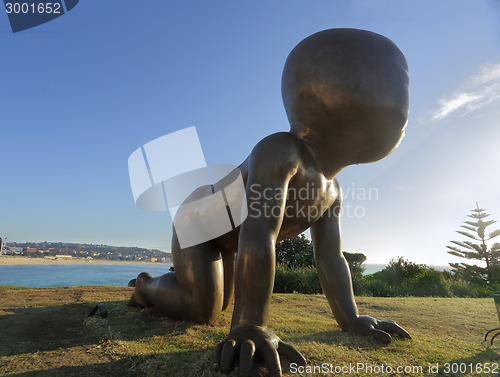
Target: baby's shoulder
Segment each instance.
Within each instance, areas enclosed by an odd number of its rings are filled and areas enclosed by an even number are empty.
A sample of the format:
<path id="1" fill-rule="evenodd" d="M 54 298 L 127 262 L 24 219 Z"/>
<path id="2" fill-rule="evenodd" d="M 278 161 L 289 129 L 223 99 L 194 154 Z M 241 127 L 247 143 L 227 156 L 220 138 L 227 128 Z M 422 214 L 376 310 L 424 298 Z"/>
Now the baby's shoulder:
<path id="1" fill-rule="evenodd" d="M 296 159 L 302 147 L 303 148 L 301 140 L 289 132 L 278 132 L 268 136 L 259 141 L 253 149 L 250 155 L 251 159 L 276 159 L 281 160 Z"/>
<path id="2" fill-rule="evenodd" d="M 292 134 L 288 132 L 279 132 L 268 136 L 261 140 L 253 149 L 248 159 L 249 165 L 249 171 L 254 176 L 270 175 L 274 177 L 283 176 L 289 176 L 294 174 L 301 163 L 301 141 Z"/>

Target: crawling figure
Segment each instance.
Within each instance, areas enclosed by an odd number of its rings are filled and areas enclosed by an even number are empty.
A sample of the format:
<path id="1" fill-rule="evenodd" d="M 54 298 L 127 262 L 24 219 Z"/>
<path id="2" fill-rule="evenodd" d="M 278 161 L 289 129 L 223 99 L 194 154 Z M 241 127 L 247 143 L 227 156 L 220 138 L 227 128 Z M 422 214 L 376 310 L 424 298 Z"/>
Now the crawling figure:
<path id="1" fill-rule="evenodd" d="M 255 354 L 261 355 L 271 376 L 281 376 L 280 354 L 301 365 L 306 361 L 294 347 L 283 342 L 267 328 L 275 270 L 275 246 L 277 242 L 295 236 L 310 228 L 320 282 L 334 316 L 343 331 L 369 336 L 388 344 L 394 334 L 410 339 L 409 333 L 395 323 L 359 315 L 354 298 L 349 268 L 341 252 L 339 216 L 342 199 L 340 186 L 335 177 L 342 169 L 350 165 L 377 161 L 389 155 L 398 145 L 404 134 L 409 108 L 409 80 L 407 63 L 403 54 L 391 40 L 371 32 L 354 29 L 331 29 L 316 33 L 299 43 L 288 56 L 282 76 L 282 96 L 291 131 L 273 134 L 260 141 L 239 168 L 245 186 L 248 214 L 246 220 L 234 230 L 208 242 L 181 249 L 174 228 L 171 248 L 175 270 L 157 278 L 142 272 L 132 284 L 136 286 L 129 303 L 145 307 L 153 305 L 169 317 L 210 324 L 228 305 L 235 294 L 234 311 L 229 336 L 215 348 L 216 358 L 222 371 L 228 371 L 233 367 L 235 356 L 239 354 L 239 370 L 242 377 L 250 374 Z M 209 195 L 227 184 L 224 179 L 213 186 L 201 187 L 186 200 Z"/>

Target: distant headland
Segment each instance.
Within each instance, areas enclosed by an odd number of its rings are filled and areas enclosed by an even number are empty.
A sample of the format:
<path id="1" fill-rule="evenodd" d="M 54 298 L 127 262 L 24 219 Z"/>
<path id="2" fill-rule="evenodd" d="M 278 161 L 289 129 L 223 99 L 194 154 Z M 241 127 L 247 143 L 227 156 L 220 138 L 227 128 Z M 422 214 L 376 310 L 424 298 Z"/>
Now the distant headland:
<path id="1" fill-rule="evenodd" d="M 54 242 L 31 242 L 19 243 L 14 242 L 4 244 L 3 250 L 0 256 L 0 265 L 21 264 L 75 264 L 82 263 L 103 264 L 126 263 L 159 263 L 172 264 L 171 254 L 157 249 L 149 249 L 137 247 L 129 247 L 113 246 L 98 244 L 89 244 Z"/>

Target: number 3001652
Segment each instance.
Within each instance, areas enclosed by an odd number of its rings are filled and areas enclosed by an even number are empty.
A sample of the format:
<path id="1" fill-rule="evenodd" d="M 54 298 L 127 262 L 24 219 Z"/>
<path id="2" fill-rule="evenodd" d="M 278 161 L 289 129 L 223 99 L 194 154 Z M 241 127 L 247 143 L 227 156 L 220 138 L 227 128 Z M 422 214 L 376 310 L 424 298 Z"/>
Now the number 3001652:
<path id="1" fill-rule="evenodd" d="M 451 373 L 454 374 L 460 373 L 461 374 L 466 373 L 479 374 L 484 373 L 488 375 L 496 374 L 500 374 L 499 364 L 495 362 L 496 363 L 444 363 L 444 373 L 447 374 Z"/>
<path id="2" fill-rule="evenodd" d="M 36 14 L 41 14 L 45 13 L 50 14 L 54 13 L 55 14 L 61 14 L 61 3 L 41 3 L 37 4 L 33 3 L 5 3 L 7 13 L 10 14 L 12 13 L 17 14 L 29 14 L 27 13 Z"/>

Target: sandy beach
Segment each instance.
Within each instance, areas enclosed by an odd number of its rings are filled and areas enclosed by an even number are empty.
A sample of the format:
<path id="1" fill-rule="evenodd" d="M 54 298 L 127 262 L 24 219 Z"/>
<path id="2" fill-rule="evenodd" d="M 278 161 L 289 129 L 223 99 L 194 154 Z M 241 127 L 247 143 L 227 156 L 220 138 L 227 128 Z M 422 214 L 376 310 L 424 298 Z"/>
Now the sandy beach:
<path id="1" fill-rule="evenodd" d="M 74 258 L 75 259 L 52 259 L 38 258 L 18 257 L 2 256 L 0 259 L 0 265 L 29 265 L 38 264 L 42 265 L 65 264 L 77 264 L 100 265 L 107 265 L 111 264 L 115 265 L 124 264 L 133 264 L 156 265 L 170 265 L 167 263 L 143 262 L 137 261 L 128 261 L 106 260 L 100 260 L 94 259 L 90 260 Z"/>

